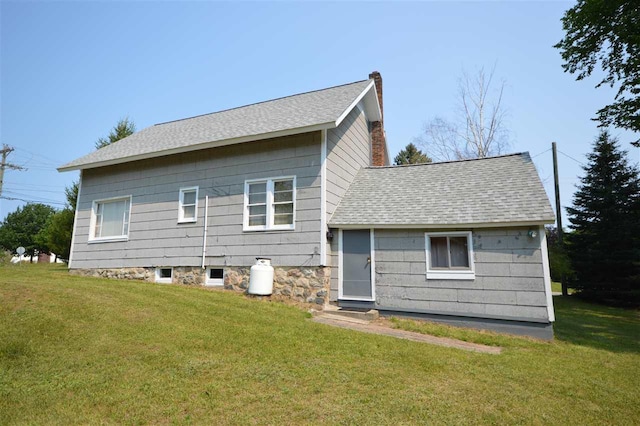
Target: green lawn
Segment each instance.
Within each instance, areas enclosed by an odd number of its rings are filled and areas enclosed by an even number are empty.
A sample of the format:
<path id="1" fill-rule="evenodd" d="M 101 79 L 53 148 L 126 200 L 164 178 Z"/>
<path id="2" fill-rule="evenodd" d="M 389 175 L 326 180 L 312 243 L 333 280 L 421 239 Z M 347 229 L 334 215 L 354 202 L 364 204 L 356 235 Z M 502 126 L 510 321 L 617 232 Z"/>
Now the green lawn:
<path id="1" fill-rule="evenodd" d="M 562 284 L 559 282 L 552 282 L 551 284 L 552 292 L 562 293 Z M 570 288 L 568 290 L 568 294 L 570 295 L 574 293 L 574 290 Z"/>
<path id="2" fill-rule="evenodd" d="M 640 424 L 638 381 L 640 374 L 640 320 L 637 312 L 594 306 L 573 299 L 556 297 L 556 341 L 552 343 L 426 325 L 430 332 L 450 335 L 458 333 L 467 340 L 500 345 L 505 348 L 501 356 L 476 353 L 334 328 L 309 321 L 306 313 L 288 305 L 250 299 L 235 293 L 197 288 L 68 276 L 61 266 L 0 266 L 0 424 L 135 423 L 280 424 L 302 423 L 375 424 L 429 423 L 442 424 Z M 421 328 L 413 322 L 396 321 L 397 326 Z"/>

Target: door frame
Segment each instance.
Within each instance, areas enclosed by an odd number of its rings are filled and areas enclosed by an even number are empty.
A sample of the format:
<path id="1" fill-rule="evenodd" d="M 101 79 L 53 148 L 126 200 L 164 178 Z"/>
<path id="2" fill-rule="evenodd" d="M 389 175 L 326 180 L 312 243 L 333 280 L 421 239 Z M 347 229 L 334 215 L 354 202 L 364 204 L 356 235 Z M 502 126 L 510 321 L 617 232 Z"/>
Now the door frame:
<path id="1" fill-rule="evenodd" d="M 338 300 L 349 300 L 360 301 L 375 302 L 376 298 L 375 283 L 375 250 L 374 245 L 375 239 L 374 228 L 354 228 L 346 230 L 369 230 L 370 236 L 370 260 L 371 258 L 370 266 L 371 298 L 345 297 L 343 293 L 343 270 L 344 272 L 343 263 L 343 229 L 339 229 L 338 234 Z"/>

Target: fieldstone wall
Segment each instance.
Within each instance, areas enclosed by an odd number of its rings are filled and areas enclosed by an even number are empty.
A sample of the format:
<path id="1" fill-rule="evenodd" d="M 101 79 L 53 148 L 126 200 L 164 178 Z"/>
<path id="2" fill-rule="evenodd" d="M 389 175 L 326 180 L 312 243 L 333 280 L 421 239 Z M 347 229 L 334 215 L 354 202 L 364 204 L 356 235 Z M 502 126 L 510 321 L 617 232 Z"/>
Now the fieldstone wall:
<path id="1" fill-rule="evenodd" d="M 70 269 L 71 274 L 95 277 L 119 279 L 141 280 L 155 282 L 155 268 L 131 268 L 109 269 Z M 206 273 L 201 267 L 173 267 L 173 278 L 172 283 L 187 285 L 204 285 L 206 278 Z"/>
<path id="2" fill-rule="evenodd" d="M 298 302 L 315 304 L 321 307 L 329 302 L 329 295 L 331 267 L 274 267 L 274 295 L 286 297 Z M 71 269 L 69 273 L 77 275 L 117 279 L 143 280 L 155 283 L 155 268 L 121 268 L 119 269 Z M 250 267 L 225 267 L 224 289 L 240 292 L 246 292 L 249 286 L 250 272 Z M 206 271 L 199 267 L 173 267 L 173 283 L 187 285 L 204 285 L 206 281 Z"/>
<path id="3" fill-rule="evenodd" d="M 329 302 L 329 292 L 331 269 L 330 267 L 274 267 L 274 295 L 287 297 L 299 302 L 317 304 L 315 305 L 323 306 Z M 225 271 L 224 288 L 236 291 L 244 291 L 248 290 L 250 275 L 250 268 L 246 267 L 226 267 Z"/>
<path id="4" fill-rule="evenodd" d="M 200 267 L 174 267 L 173 270 L 173 283 L 181 284 L 186 285 L 197 285 L 201 286 L 205 284 L 206 280 L 206 270 L 204 270 Z"/>
<path id="5" fill-rule="evenodd" d="M 155 268 L 122 268 L 118 269 L 69 269 L 70 274 L 93 277 L 136 280 L 155 281 Z"/>

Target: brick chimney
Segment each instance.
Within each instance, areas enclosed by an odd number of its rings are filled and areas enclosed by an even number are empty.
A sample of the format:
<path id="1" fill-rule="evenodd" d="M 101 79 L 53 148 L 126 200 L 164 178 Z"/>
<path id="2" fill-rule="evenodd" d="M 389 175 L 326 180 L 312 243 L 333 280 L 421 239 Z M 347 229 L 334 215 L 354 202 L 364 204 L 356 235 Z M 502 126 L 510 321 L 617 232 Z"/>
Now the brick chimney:
<path id="1" fill-rule="evenodd" d="M 381 113 L 381 120 L 371 123 L 372 155 L 372 166 L 383 166 L 388 165 L 387 160 L 387 153 L 386 138 L 383 123 L 383 102 L 382 77 L 378 71 L 374 71 L 369 76 L 369 78 L 374 80 L 377 95 Z"/>

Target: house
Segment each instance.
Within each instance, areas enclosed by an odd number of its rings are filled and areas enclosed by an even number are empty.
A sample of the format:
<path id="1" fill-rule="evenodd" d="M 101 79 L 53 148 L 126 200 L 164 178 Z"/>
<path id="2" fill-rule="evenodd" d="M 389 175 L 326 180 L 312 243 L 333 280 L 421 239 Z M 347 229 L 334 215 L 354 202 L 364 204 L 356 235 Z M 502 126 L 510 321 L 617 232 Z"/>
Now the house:
<path id="1" fill-rule="evenodd" d="M 60 167 L 60 171 L 81 170 L 81 179 L 69 266 L 72 273 L 173 283 L 208 285 L 240 290 L 247 288 L 250 267 L 258 256 L 272 258 L 275 293 L 322 306 L 332 301 L 349 308 L 374 308 L 390 312 L 430 316 L 445 320 L 549 337 L 552 333 L 553 311 L 543 224 L 554 222 L 553 212 L 528 154 L 420 166 L 390 167 L 384 131 L 381 75 L 375 71 L 366 80 L 186 119 L 157 124 Z"/>
<path id="2" fill-rule="evenodd" d="M 332 287 L 342 307 L 374 308 L 390 314 L 416 315 L 454 324 L 551 338 L 554 316 L 544 224 L 554 221 L 554 215 L 533 163 L 527 153 L 480 159 L 391 167 L 369 167 L 361 168 L 329 221 L 330 228 L 338 230 L 338 239 L 332 245 L 332 265 L 338 266 Z"/>

